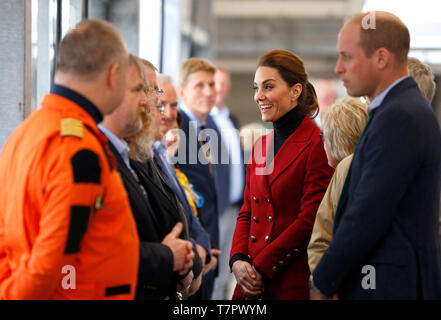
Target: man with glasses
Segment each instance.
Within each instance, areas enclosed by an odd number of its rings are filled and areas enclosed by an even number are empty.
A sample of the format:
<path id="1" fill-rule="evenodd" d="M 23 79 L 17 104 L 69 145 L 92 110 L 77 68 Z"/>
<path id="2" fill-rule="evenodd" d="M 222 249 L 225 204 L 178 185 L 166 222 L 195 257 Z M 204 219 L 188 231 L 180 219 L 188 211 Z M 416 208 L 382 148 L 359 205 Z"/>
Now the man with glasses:
<path id="1" fill-rule="evenodd" d="M 116 158 L 118 170 L 128 194 L 140 240 L 140 258 L 138 282 L 136 293 L 136 299 L 177 299 L 176 290 L 179 276 L 190 272 L 194 256 L 191 242 L 187 241 L 188 237 L 185 218 L 174 213 L 179 209 L 172 205 L 170 210 L 160 211 L 156 205 L 156 196 L 151 190 L 149 182 L 139 171 L 132 159 L 133 147 L 128 144 L 130 138 L 142 131 L 145 122 L 143 118 L 148 114 L 149 103 L 157 102 L 156 92 L 152 90 L 145 90 L 145 69 L 141 61 L 134 56 L 130 56 L 130 64 L 127 85 L 124 99 L 118 108 L 111 114 L 105 117 L 99 128 L 110 139 L 110 147 Z"/>
<path id="2" fill-rule="evenodd" d="M 180 184 L 173 166 L 167 154 L 167 147 L 165 139 L 166 133 L 173 128 L 177 121 L 178 113 L 178 98 L 170 77 L 162 74 L 158 76 L 158 84 L 164 92 L 160 97 L 160 105 L 161 117 L 157 118 L 156 129 L 156 140 L 154 144 L 154 156 L 157 160 L 164 176 L 178 198 L 184 209 L 191 227 L 190 231 L 191 237 L 195 239 L 198 252 L 203 262 L 204 266 L 203 274 L 216 266 L 217 261 L 216 257 L 212 258 L 211 252 L 210 237 L 208 233 L 201 224 L 199 219 L 195 216 L 194 212 L 188 201 L 185 193 Z"/>

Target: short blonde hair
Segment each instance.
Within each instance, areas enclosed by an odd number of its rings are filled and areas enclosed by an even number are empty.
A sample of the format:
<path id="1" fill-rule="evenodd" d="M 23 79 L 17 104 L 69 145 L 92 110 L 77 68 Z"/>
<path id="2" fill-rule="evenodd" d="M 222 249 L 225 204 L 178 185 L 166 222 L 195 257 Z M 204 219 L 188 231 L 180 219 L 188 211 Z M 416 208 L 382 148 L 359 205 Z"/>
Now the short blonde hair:
<path id="1" fill-rule="evenodd" d="M 325 142 L 333 157 L 338 161 L 340 161 L 354 152 L 356 145 L 363 130 L 366 124 L 368 116 L 366 106 L 359 98 L 350 97 L 346 97 L 337 101 L 332 105 L 323 111 L 321 115 L 321 120 Z"/>
<path id="2" fill-rule="evenodd" d="M 179 85 L 184 87 L 187 84 L 188 78 L 190 75 L 199 71 L 206 71 L 211 73 L 214 75 L 216 71 L 216 67 L 209 61 L 205 59 L 201 58 L 190 58 L 183 62 L 180 67 L 178 81 L 179 81 Z"/>
<path id="3" fill-rule="evenodd" d="M 407 64 L 409 75 L 412 76 L 417 83 L 420 90 L 425 98 L 430 102 L 431 102 L 433 98 L 435 93 L 436 85 L 434 81 L 434 76 L 429 66 L 423 63 L 416 58 L 410 57 L 409 56 Z"/>

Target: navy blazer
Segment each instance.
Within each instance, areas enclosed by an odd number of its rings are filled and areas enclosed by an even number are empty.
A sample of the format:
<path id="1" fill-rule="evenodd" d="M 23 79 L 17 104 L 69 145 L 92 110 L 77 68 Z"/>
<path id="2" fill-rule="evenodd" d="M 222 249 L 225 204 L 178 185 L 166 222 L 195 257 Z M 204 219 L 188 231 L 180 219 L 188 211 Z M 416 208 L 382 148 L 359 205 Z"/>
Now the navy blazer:
<path id="1" fill-rule="evenodd" d="M 134 218 L 135 218 L 137 229 L 140 240 L 140 257 L 138 277 L 138 284 L 135 299 L 162 299 L 175 293 L 177 277 L 173 270 L 174 261 L 172 252 L 169 247 L 160 243 L 169 230 L 164 230 L 163 226 L 167 224 L 160 215 L 156 214 L 151 205 L 149 197 L 143 194 L 139 184 L 112 143 L 109 140 L 109 147 L 114 155 L 117 164 L 117 168 L 127 192 Z"/>
<path id="2" fill-rule="evenodd" d="M 390 90 L 377 110 L 373 119 L 360 141 L 353 158 L 347 205 L 340 218 L 336 222 L 332 241 L 313 274 L 314 283 L 319 290 L 329 297 L 336 292 L 343 299 L 441 299 L 441 256 L 438 232 L 439 199 L 441 178 L 441 136 L 440 127 L 429 103 L 421 94 L 413 78 L 406 78 Z"/>
<path id="3" fill-rule="evenodd" d="M 218 199 L 217 203 L 219 215 L 221 215 L 229 205 L 229 197 L 230 175 L 230 160 L 228 150 L 223 142 L 221 137 L 221 133 L 214 120 L 209 114 L 206 119 L 206 128 L 214 130 L 219 138 L 216 144 L 211 144 L 211 148 L 213 151 L 215 147 L 218 156 L 217 163 L 213 165 L 217 197 Z"/>
<path id="4" fill-rule="evenodd" d="M 219 139 L 210 139 L 210 149 L 213 156 L 218 159 L 217 163 L 213 164 L 213 177 L 210 173 L 209 165 L 199 161 L 198 153 L 201 147 L 198 141 L 198 133 L 190 125 L 190 118 L 182 111 L 182 124 L 181 129 L 186 136 L 181 138 L 178 153 L 178 157 L 176 167 L 186 174 L 189 180 L 194 186 L 196 191 L 202 194 L 204 198 L 204 204 L 200 213 L 200 219 L 203 225 L 210 234 L 212 242 L 212 247 L 218 248 L 219 242 L 219 215 L 229 204 L 229 172 L 228 161 L 222 165 L 222 155 L 225 152 L 223 144 L 220 138 L 220 133 L 211 116 L 207 116 L 206 123 L 206 128 L 213 130 L 217 134 Z"/>
<path id="5" fill-rule="evenodd" d="M 166 162 L 167 160 L 162 158 L 159 151 L 154 147 L 154 156 L 159 163 L 162 175 L 162 177 L 168 185 L 170 187 L 181 204 L 188 220 L 190 236 L 194 239 L 195 242 L 205 248 L 207 252 L 207 258 L 206 262 L 209 262 L 211 259 L 211 251 L 210 236 L 206 230 L 202 226 L 198 218 L 194 214 L 193 210 L 188 202 L 186 195 L 180 184 L 173 167 L 170 163 Z M 170 176 L 167 171 L 167 165 L 171 173 Z"/>

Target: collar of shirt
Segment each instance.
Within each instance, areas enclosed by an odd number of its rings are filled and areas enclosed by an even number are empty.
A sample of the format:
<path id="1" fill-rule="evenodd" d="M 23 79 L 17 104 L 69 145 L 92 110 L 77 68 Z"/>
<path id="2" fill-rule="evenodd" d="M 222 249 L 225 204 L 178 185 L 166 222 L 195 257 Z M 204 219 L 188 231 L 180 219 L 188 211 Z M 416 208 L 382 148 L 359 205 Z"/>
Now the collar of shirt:
<path id="1" fill-rule="evenodd" d="M 94 119 L 96 123 L 100 123 L 103 119 L 103 116 L 100 110 L 89 100 L 80 94 L 66 87 L 54 84 L 52 87 L 50 92 L 68 99 L 79 105 L 81 107 Z"/>
<path id="2" fill-rule="evenodd" d="M 190 109 L 183 104 L 181 104 L 179 108 L 180 110 L 186 114 L 189 118 L 191 123 L 195 124 L 196 126 L 197 132 L 201 126 L 205 126 L 206 122 L 207 121 L 201 122 L 200 122 L 198 118 L 190 111 Z"/>
<path id="3" fill-rule="evenodd" d="M 160 139 L 162 140 L 158 140 L 154 142 L 153 147 L 158 150 L 162 150 L 166 149 L 166 142 L 164 138 Z"/>
<path id="4" fill-rule="evenodd" d="M 131 168 L 130 164 L 129 155 L 130 148 L 125 140 L 119 138 L 115 135 L 109 130 L 101 124 L 98 124 L 98 127 L 114 146 L 123 159 L 126 165 L 130 168 Z"/>
<path id="5" fill-rule="evenodd" d="M 225 105 L 223 105 L 221 110 L 216 106 L 213 107 L 210 113 L 213 117 L 218 117 L 229 118 L 230 114 L 229 108 Z"/>
<path id="6" fill-rule="evenodd" d="M 405 76 L 400 78 L 395 81 L 384 90 L 378 95 L 376 96 L 370 104 L 369 106 L 369 110 L 372 110 L 379 107 L 382 103 L 387 94 L 391 91 L 390 90 L 400 82 L 409 77 L 410 76 Z"/>
<path id="7" fill-rule="evenodd" d="M 162 140 L 158 140 L 154 142 L 153 147 L 157 154 L 157 156 L 159 156 L 163 157 L 163 160 L 165 160 L 169 163 L 173 163 L 172 162 L 168 155 L 167 150 L 166 142 L 165 138 L 160 139 Z"/>

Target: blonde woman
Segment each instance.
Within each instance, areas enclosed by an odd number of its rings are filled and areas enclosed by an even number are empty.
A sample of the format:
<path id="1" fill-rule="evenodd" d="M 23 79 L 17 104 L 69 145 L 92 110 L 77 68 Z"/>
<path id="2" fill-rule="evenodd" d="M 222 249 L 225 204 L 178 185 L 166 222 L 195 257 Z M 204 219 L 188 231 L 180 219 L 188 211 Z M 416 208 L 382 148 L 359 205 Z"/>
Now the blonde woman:
<path id="1" fill-rule="evenodd" d="M 323 254 L 327 249 L 332 238 L 332 234 L 334 222 L 334 218 L 341 192 L 353 155 L 356 145 L 368 119 L 365 103 L 364 105 L 359 98 L 346 97 L 338 101 L 330 107 L 324 110 L 321 116 L 323 130 L 321 134 L 329 165 L 336 169 L 323 199 L 318 209 L 316 218 L 310 242 L 308 248 L 308 262 L 312 274 Z"/>

